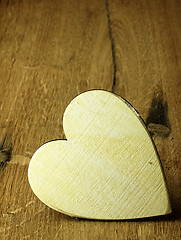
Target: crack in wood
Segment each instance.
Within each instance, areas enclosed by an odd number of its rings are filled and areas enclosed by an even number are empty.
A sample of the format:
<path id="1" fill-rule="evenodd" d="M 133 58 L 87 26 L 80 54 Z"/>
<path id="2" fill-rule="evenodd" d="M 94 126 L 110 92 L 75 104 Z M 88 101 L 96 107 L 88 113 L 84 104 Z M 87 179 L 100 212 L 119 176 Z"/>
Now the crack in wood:
<path id="1" fill-rule="evenodd" d="M 111 21 L 110 16 L 109 4 L 108 0 L 105 0 L 106 11 L 107 15 L 108 26 L 109 32 L 109 37 L 111 42 L 112 58 L 114 70 L 114 73 L 112 87 L 112 92 L 115 92 L 116 82 L 116 74 L 117 70 L 116 63 L 115 48 L 115 43 L 112 33 Z"/>

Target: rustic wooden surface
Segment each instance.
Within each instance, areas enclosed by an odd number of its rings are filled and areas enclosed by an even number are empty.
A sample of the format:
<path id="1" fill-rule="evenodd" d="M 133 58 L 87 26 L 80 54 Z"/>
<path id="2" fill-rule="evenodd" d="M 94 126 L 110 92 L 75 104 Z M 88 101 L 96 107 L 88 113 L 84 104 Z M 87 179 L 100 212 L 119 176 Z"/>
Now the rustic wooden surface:
<path id="1" fill-rule="evenodd" d="M 21 1 L 4 0 L 0 2 L 0 106 L 1 113 L 0 122 L 0 163 L 1 167 L 0 176 L 0 239 L 7 239 L 118 239 L 128 240 L 143 239 L 181 239 L 180 223 L 181 225 L 181 168 L 180 161 L 181 149 L 180 145 L 181 99 L 180 91 L 181 49 L 180 41 L 181 37 L 181 4 L 180 0 L 127 1 L 121 0 L 89 1 L 83 0 L 75 1 L 25 0 Z M 173 211 L 169 216 L 130 221 L 92 221 L 72 218 L 57 212 L 47 207 L 37 199 L 31 190 L 27 178 L 27 172 L 29 160 L 36 149 L 45 142 L 54 139 L 64 138 L 62 126 L 62 115 L 69 102 L 78 94 L 89 89 L 104 89 L 112 91 L 126 98 L 139 112 L 147 124 L 157 147 L 165 173 L 168 185 Z"/>

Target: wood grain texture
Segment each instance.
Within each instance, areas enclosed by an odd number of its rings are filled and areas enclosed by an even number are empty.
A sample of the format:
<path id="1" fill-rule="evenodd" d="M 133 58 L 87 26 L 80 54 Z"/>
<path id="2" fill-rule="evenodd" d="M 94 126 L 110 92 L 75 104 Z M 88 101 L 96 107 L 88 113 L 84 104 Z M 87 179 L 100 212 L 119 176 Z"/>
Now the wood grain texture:
<path id="1" fill-rule="evenodd" d="M 7 150 L 5 156 L 1 157 L 3 169 L 0 174 L 0 206 L 1 210 L 0 221 L 0 239 L 7 239 L 132 239 L 180 239 L 181 233 L 180 227 L 181 203 L 181 174 L 180 157 L 181 153 L 180 140 L 181 105 L 180 92 L 181 46 L 180 42 L 181 36 L 180 16 L 181 8 L 180 1 L 175 0 L 171 1 L 115 1 L 86 1 L 82 0 L 76 1 L 26 1 L 2 1 L 0 3 L 0 104 L 1 116 L 0 120 L 1 134 L 1 150 Z M 157 125 L 150 125 L 153 131 L 153 137 L 157 147 L 166 176 L 173 210 L 173 214 L 169 217 L 138 221 L 112 222 L 77 220 L 56 212 L 43 205 L 33 194 L 27 181 L 27 172 L 29 160 L 35 150 L 43 143 L 52 139 L 64 138 L 62 126 L 62 116 L 66 106 L 77 94 L 86 90 L 99 88 L 108 90 L 112 90 L 113 78 L 115 92 L 124 97 L 136 108 L 147 123 Z M 158 123 L 170 130 L 168 138 L 158 134 Z M 113 55 L 115 60 L 113 66 Z"/>

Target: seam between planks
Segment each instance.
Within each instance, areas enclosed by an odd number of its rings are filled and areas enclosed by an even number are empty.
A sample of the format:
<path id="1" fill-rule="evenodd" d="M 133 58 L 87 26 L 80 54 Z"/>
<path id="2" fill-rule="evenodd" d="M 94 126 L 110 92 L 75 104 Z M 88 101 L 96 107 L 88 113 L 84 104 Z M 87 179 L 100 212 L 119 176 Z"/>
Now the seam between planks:
<path id="1" fill-rule="evenodd" d="M 117 68 L 116 63 L 115 48 L 115 43 L 112 33 L 111 22 L 110 15 L 109 4 L 108 0 L 105 0 L 105 5 L 106 9 L 107 17 L 108 24 L 109 36 L 111 43 L 112 58 L 114 70 L 114 73 L 112 87 L 112 92 L 115 92 L 116 80 L 116 76 Z"/>

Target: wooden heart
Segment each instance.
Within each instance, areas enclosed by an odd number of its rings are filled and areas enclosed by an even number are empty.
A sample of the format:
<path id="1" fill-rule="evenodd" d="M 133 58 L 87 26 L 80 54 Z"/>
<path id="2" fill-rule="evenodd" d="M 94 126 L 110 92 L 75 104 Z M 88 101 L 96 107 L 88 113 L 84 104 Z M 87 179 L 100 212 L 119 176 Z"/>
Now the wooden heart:
<path id="1" fill-rule="evenodd" d="M 28 173 L 29 181 L 32 189 L 39 199 L 47 205 L 56 210 L 71 216 L 95 219 L 127 219 L 140 218 L 167 214 L 171 212 L 170 204 L 166 185 L 158 155 L 146 128 L 141 118 L 134 108 L 122 98 L 112 93 L 101 90 L 93 90 L 78 95 L 68 106 L 64 114 L 63 122 L 64 130 L 67 140 L 58 140 L 47 143 L 42 146 L 36 151 L 31 160 Z"/>

